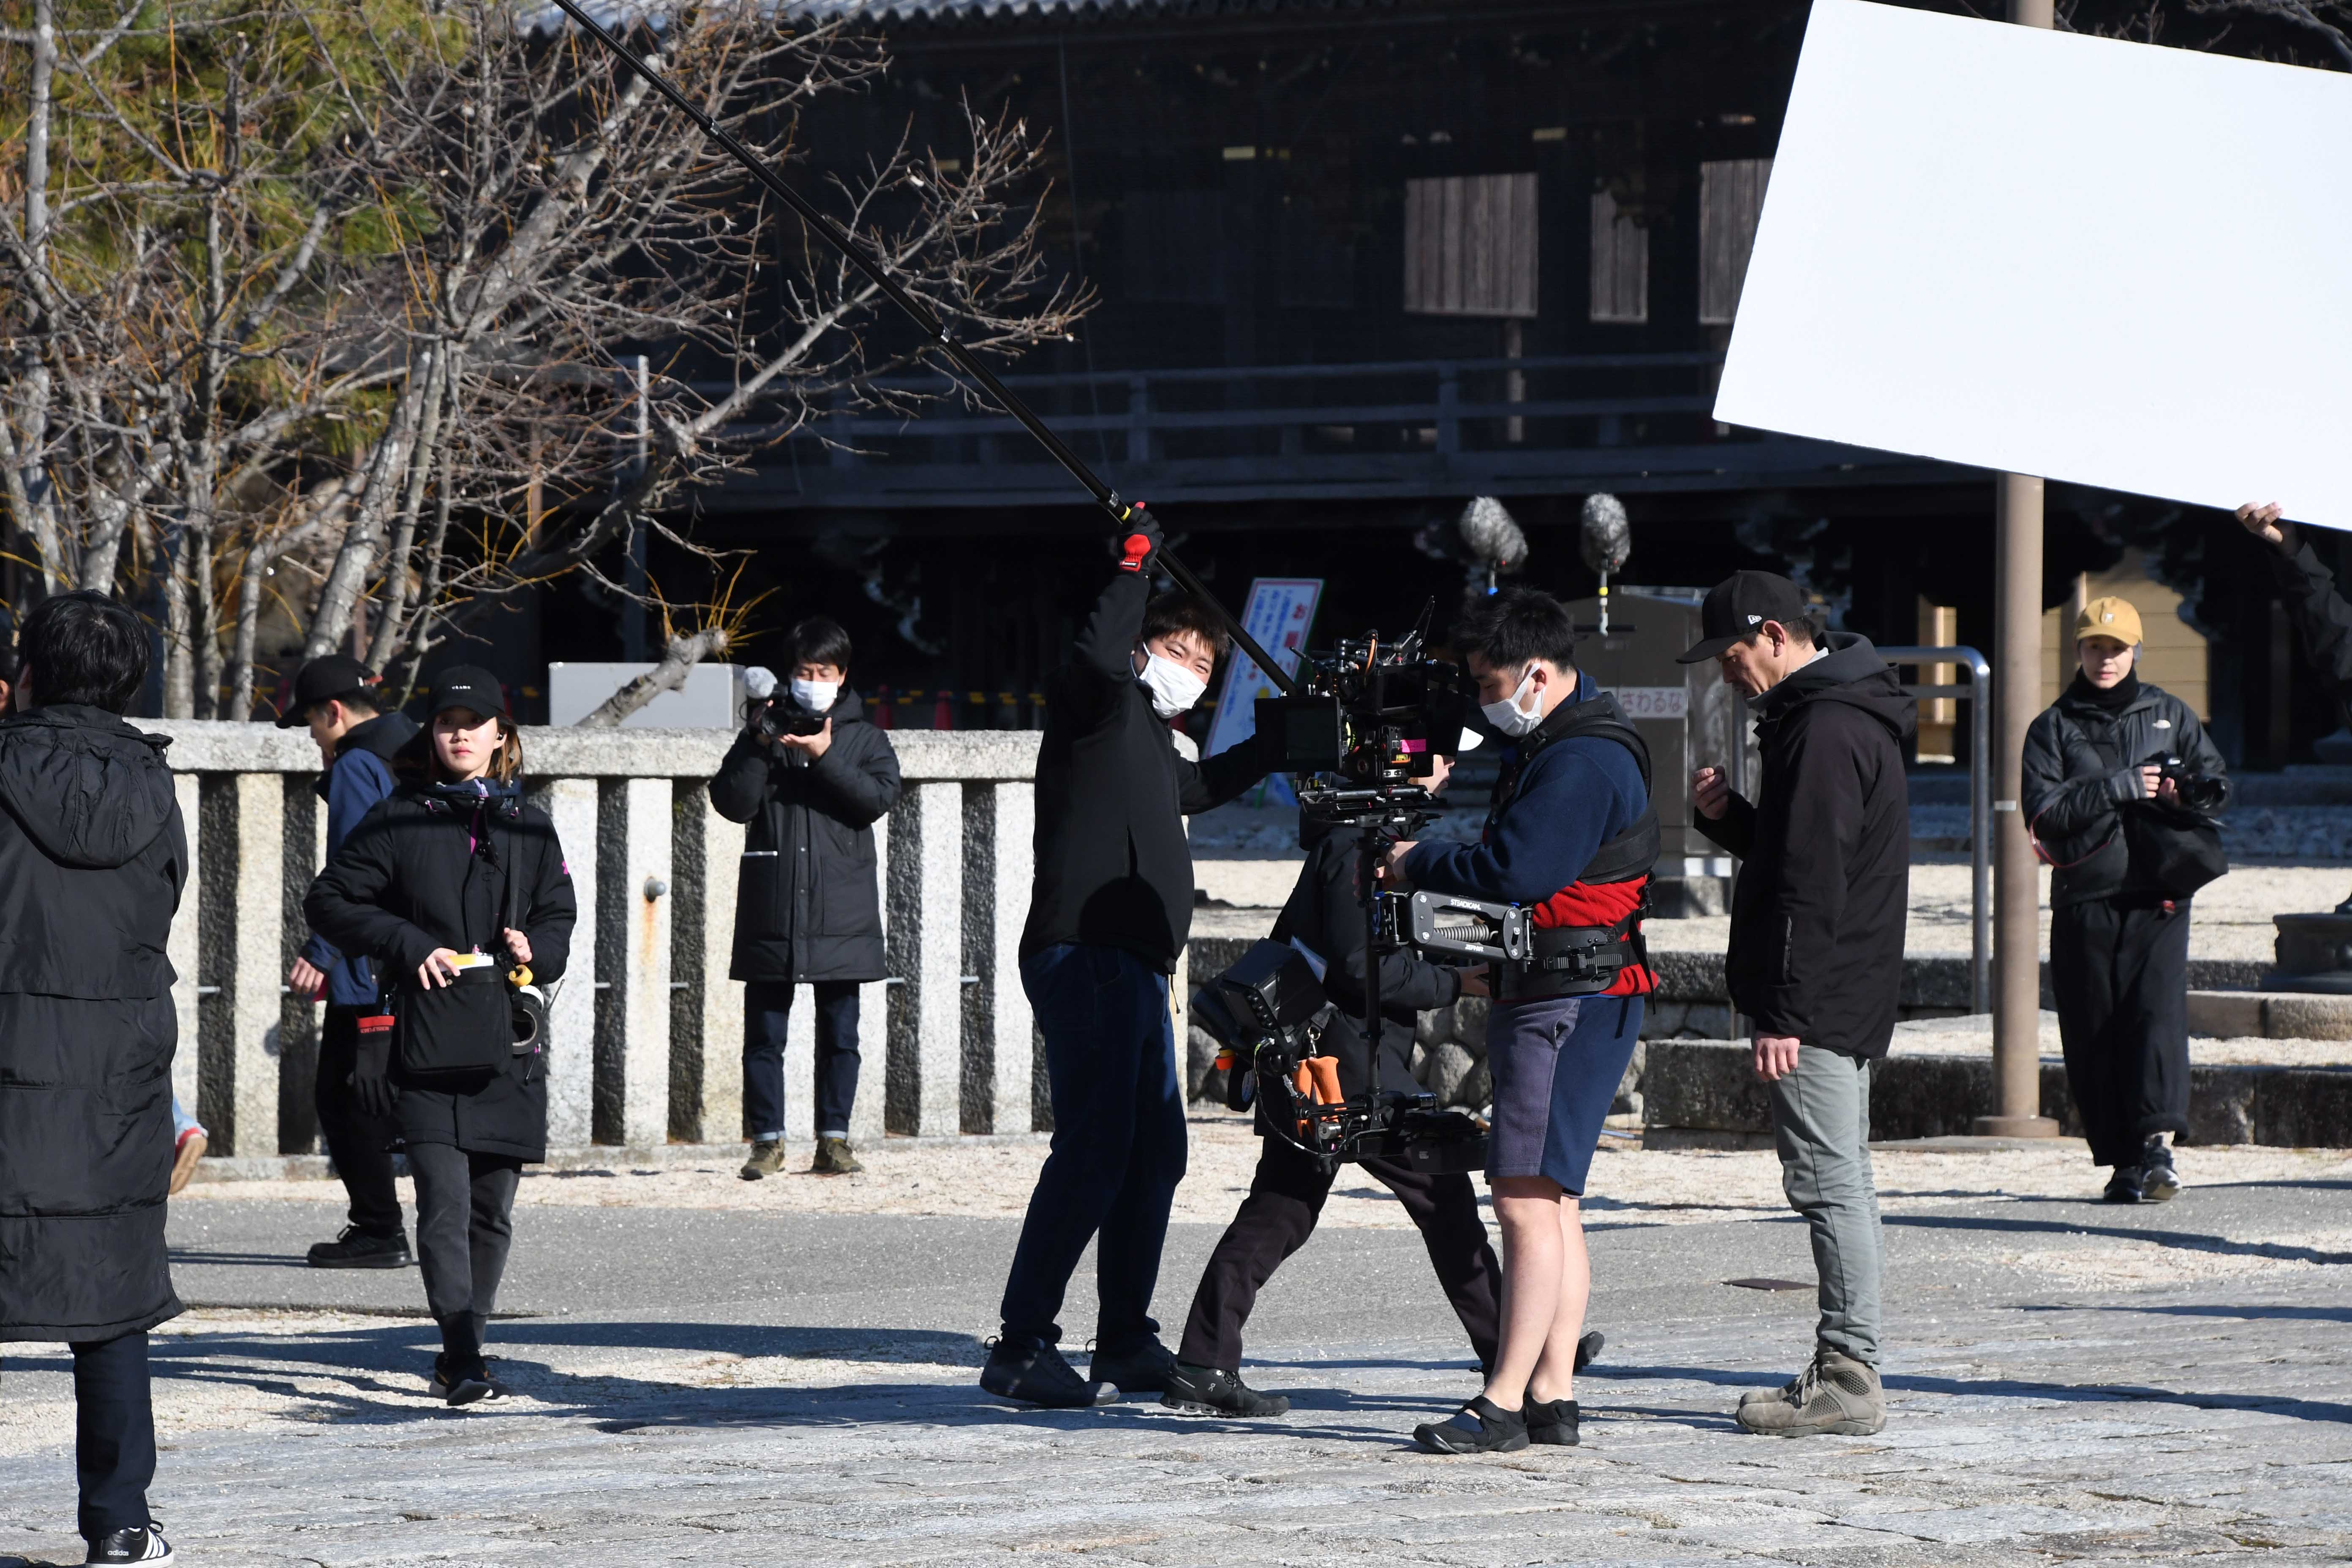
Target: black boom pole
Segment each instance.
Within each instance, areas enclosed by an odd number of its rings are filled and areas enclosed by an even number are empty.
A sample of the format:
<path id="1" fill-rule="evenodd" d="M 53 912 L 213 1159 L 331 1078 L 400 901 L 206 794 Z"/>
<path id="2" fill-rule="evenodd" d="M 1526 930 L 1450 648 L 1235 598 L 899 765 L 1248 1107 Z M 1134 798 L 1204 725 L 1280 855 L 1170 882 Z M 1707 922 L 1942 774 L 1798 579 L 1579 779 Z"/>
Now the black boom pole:
<path id="1" fill-rule="evenodd" d="M 984 364 L 971 353 L 930 310 L 907 292 L 866 247 L 790 185 L 774 171 L 572 0 L 554 0 L 554 4 L 608 51 L 716 142 L 781 202 L 837 249 L 931 339 L 956 366 L 982 386 L 997 404 L 1025 428 L 1118 524 L 1130 522 L 1139 509 L 1126 502 Z M 1183 589 L 1207 605 L 1225 626 L 1238 646 L 1285 695 L 1296 695 L 1298 686 L 1186 566 L 1163 547 L 1154 559 Z"/>

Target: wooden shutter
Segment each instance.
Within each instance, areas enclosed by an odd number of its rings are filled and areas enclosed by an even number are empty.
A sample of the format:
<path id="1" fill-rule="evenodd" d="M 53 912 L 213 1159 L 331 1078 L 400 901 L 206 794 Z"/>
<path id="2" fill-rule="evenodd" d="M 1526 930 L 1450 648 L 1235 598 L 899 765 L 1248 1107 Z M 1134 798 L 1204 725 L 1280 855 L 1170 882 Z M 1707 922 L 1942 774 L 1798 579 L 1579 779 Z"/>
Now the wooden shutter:
<path id="1" fill-rule="evenodd" d="M 1537 315 L 1537 176 L 1531 174 L 1414 179 L 1406 183 L 1403 309 L 1409 313 L 1530 319 Z"/>
<path id="2" fill-rule="evenodd" d="M 1613 195 L 1606 190 L 1593 194 L 1591 203 L 1591 253 L 1590 320 L 1595 322 L 1642 323 L 1648 320 L 1648 229 L 1620 210 Z"/>
<path id="3" fill-rule="evenodd" d="M 1699 321 L 1705 324 L 1728 324 L 1733 321 L 1769 176 L 1771 159 L 1706 162 L 1701 164 L 1700 248 L 1701 263 Z"/>
<path id="4" fill-rule="evenodd" d="M 1132 192 L 1124 196 L 1122 244 L 1126 298 L 1135 301 L 1214 305 L 1224 300 L 1223 195 L 1216 191 L 1173 192 Z"/>

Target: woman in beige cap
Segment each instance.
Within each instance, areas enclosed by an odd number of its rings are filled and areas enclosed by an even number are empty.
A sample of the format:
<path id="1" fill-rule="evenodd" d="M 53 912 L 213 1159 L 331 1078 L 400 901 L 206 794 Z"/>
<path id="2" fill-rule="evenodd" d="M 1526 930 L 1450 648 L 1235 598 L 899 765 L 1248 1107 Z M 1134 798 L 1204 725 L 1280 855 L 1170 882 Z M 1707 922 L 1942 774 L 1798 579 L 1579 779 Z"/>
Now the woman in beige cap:
<path id="1" fill-rule="evenodd" d="M 2143 636 L 2137 610 L 2122 597 L 2102 597 L 2086 604 L 2075 623 L 2077 677 L 2029 729 L 2023 762 L 2023 806 L 2042 855 L 2053 864 L 2051 964 L 2070 1089 L 2084 1123 L 2095 1163 L 2115 1168 L 2105 1196 L 2116 1204 L 2169 1200 L 2180 1187 L 2165 1134 L 2186 1132 L 2189 1090 L 2186 1004 L 2189 902 L 2131 889 L 2123 814 L 2137 801 L 2179 802 L 2168 770 L 2221 778 L 2224 763 L 2187 703 L 2138 678 L 2134 668 Z"/>

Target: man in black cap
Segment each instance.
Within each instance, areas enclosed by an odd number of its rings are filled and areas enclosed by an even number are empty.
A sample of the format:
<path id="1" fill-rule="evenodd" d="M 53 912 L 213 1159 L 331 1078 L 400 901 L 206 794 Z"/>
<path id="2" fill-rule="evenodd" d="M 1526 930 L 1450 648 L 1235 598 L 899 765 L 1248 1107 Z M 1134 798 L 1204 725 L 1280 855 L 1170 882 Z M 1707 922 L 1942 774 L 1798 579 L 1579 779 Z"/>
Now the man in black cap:
<path id="1" fill-rule="evenodd" d="M 1780 1390 L 1750 1392 L 1736 1415 L 1744 1430 L 1780 1436 L 1877 1433 L 1885 1420 L 1880 1375 L 1880 1223 L 1868 1148 L 1869 1062 L 1887 1051 L 1899 997 L 1907 905 L 1909 822 L 1903 746 L 1916 726 L 1916 707 L 1874 647 L 1859 635 L 1818 632 L 1798 586 L 1778 574 L 1743 570 L 1713 588 L 1703 604 L 1703 638 L 1680 658 L 1686 664 L 1710 658 L 1753 705 L 1763 773 L 1757 802 L 1734 795 L 1721 767 L 1700 768 L 1693 777 L 1697 827 L 1743 862 L 1734 893 L 1727 976 L 1733 1005 L 1752 1022 L 1755 1071 L 1768 1084 L 1786 1195 L 1809 1226 L 1819 1282 L 1817 1351 L 1808 1368 Z"/>
<path id="2" fill-rule="evenodd" d="M 312 1001 L 323 991 L 328 998 L 314 1089 L 317 1115 L 333 1163 L 349 1195 L 348 1223 L 339 1237 L 310 1247 L 307 1261 L 319 1268 L 398 1268 L 412 1261 L 394 1185 L 391 1144 L 399 1137 L 393 1120 L 367 1112 L 352 1087 L 362 1015 L 375 1010 L 379 994 L 366 957 L 346 956 L 314 931 L 292 966 L 288 984 L 294 995 Z M 283 730 L 306 725 L 320 750 L 322 770 L 315 789 L 327 805 L 326 859 L 331 861 L 357 824 L 394 789 L 392 758 L 419 730 L 402 713 L 381 711 L 376 689 L 381 679 L 356 659 L 330 654 L 306 663 L 296 679 L 292 700 L 276 723 Z"/>

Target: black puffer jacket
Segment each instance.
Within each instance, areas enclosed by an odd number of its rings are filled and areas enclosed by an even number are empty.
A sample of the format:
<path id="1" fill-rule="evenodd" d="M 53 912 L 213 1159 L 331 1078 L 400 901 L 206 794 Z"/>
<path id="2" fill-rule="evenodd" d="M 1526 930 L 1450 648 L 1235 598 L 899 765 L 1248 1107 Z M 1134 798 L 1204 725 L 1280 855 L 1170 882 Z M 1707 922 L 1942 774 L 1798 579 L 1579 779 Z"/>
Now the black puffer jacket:
<path id="1" fill-rule="evenodd" d="M 2023 756 L 2023 805 L 2034 837 L 2053 868 L 2052 903 L 2053 909 L 2116 896 L 2122 891 L 2129 864 L 2121 814 L 2147 796 L 2138 769 L 2147 763 L 2171 759 L 2189 771 L 2221 777 L 2224 761 L 2187 704 L 2160 688 L 2126 677 L 2133 689 L 2118 709 L 2103 704 L 2079 673 L 2053 706 L 2039 715 L 2029 728 Z"/>
<path id="2" fill-rule="evenodd" d="M 0 1341 L 99 1342 L 145 1330 L 178 1314 L 164 1245 L 165 1197 L 173 1152 L 170 1070 L 177 1039 L 166 941 L 187 873 L 187 842 L 163 752 L 168 744 L 96 708 L 58 704 L 0 722 Z"/>
<path id="3" fill-rule="evenodd" d="M 1864 1059 L 1884 1055 L 1890 1043 L 1903 976 L 1910 829 L 1902 745 L 1916 727 L 1916 706 L 1870 642 L 1852 634 L 1832 633 L 1826 653 L 1754 700 L 1763 776 L 1755 804 L 1735 795 L 1723 819 L 1694 818 L 1703 834 L 1743 860 L 1735 888 L 1726 977 L 1734 1004 L 1762 1032 Z"/>
<path id="4" fill-rule="evenodd" d="M 310 925 L 345 952 L 379 959 L 387 990 L 415 985 L 417 968 L 436 948 L 505 953 L 500 932 L 507 876 L 515 878 L 514 923 L 530 940 L 533 979 L 543 986 L 563 976 L 576 911 L 574 890 L 559 841 L 547 814 L 511 796 L 478 808 L 410 784 L 370 812 L 311 885 L 303 907 Z M 395 1065 L 399 1121 L 405 1140 L 536 1161 L 545 1158 L 546 1065 L 543 1054 L 534 1052 L 455 1090 L 406 1084 Z M 588 1050 L 589 1041 L 546 1041 L 546 1048 Z"/>
<path id="5" fill-rule="evenodd" d="M 897 756 L 887 733 L 866 720 L 856 693 L 843 692 L 828 713 L 834 723 L 830 745 L 813 763 L 798 749 L 760 743 L 748 730 L 740 735 L 709 786 L 713 807 L 727 819 L 750 825 L 739 879 L 730 978 L 742 981 L 872 981 L 883 978 L 885 951 L 874 824 L 895 807 L 903 788 Z"/>

